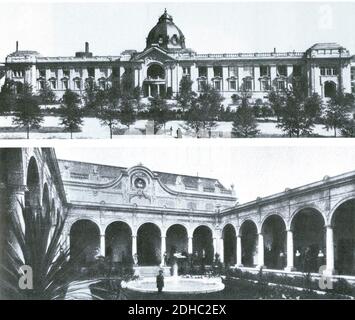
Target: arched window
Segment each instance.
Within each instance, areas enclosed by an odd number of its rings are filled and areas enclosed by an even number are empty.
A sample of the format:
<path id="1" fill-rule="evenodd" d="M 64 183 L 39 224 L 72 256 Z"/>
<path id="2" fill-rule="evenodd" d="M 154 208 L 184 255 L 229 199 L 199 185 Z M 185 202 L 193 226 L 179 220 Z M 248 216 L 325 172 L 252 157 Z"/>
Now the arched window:
<path id="1" fill-rule="evenodd" d="M 324 96 L 330 98 L 335 96 L 336 92 L 336 84 L 332 81 L 326 81 L 324 85 Z"/>
<path id="2" fill-rule="evenodd" d="M 148 67 L 147 74 L 148 78 L 155 79 L 165 79 L 165 71 L 163 67 L 157 64 L 153 64 Z"/>

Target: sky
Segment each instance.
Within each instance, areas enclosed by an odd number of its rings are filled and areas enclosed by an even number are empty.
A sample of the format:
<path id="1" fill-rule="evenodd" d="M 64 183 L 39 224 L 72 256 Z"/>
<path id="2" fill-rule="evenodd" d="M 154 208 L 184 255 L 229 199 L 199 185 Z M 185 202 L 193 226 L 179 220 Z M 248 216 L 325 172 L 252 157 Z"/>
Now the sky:
<path id="1" fill-rule="evenodd" d="M 332 176 L 355 170 L 355 142 L 349 139 L 343 143 L 344 139 L 325 139 L 321 141 L 317 139 L 271 139 L 277 142 L 266 139 L 255 139 L 243 141 L 234 139 L 197 141 L 156 139 L 148 142 L 144 139 L 137 139 L 128 141 L 108 142 L 100 147 L 90 147 L 90 141 L 82 148 L 82 142 L 77 142 L 75 147 L 68 147 L 68 143 L 64 143 L 55 149 L 58 158 L 127 167 L 133 166 L 141 163 L 153 171 L 168 172 L 195 176 L 216 178 L 228 188 L 233 183 L 239 203 L 243 203 L 254 200 L 259 196 L 262 197 L 306 184 L 322 180 L 325 175 Z"/>
<path id="2" fill-rule="evenodd" d="M 84 42 L 88 40 L 92 52 L 96 55 L 117 55 L 127 49 L 143 50 L 149 30 L 156 24 L 165 7 L 169 14 L 173 15 L 174 21 L 184 34 L 186 39 L 186 46 L 200 53 L 271 52 L 275 48 L 279 51 L 304 51 L 317 42 L 338 42 L 355 54 L 355 39 L 353 35 L 355 28 L 355 2 L 340 3 L 336 2 L 266 2 L 186 3 L 162 2 L 126 3 L 118 2 L 102 3 L 82 2 L 74 3 L 68 2 L 60 3 L 46 2 L 34 3 L 27 1 L 23 3 L 16 1 L 7 2 L 0 0 L 0 62 L 5 60 L 6 55 L 14 51 L 16 39 L 21 50 L 35 50 L 46 56 L 69 56 L 84 49 Z"/>

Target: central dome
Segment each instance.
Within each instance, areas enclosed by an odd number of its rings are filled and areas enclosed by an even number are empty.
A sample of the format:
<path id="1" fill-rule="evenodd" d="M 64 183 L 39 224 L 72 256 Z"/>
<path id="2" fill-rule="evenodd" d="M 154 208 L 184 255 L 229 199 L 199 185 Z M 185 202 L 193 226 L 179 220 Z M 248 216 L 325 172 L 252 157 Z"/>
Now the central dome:
<path id="1" fill-rule="evenodd" d="M 146 42 L 146 49 L 153 45 L 157 45 L 163 49 L 168 50 L 185 49 L 185 38 L 183 34 L 179 28 L 174 24 L 172 16 L 167 13 L 166 8 L 164 14 L 160 17 L 158 22 L 154 28 L 149 32 Z"/>

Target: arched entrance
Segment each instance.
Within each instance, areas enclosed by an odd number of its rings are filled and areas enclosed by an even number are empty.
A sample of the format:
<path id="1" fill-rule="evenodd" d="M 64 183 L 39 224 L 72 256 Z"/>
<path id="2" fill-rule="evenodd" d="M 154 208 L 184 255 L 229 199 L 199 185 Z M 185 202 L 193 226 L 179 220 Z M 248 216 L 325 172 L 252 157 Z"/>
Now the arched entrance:
<path id="1" fill-rule="evenodd" d="M 325 232 L 324 227 L 325 225 L 323 216 L 320 212 L 312 208 L 305 208 L 298 212 L 293 218 L 291 224 L 291 228 L 293 231 L 294 246 L 295 254 L 295 268 L 304 272 L 318 272 L 320 266 L 325 264 L 325 253 Z"/>
<path id="2" fill-rule="evenodd" d="M 224 263 L 228 265 L 232 265 L 236 264 L 236 234 L 235 229 L 231 224 L 227 224 L 223 229 L 223 243 L 224 253 L 223 251 L 224 257 Z"/>
<path id="3" fill-rule="evenodd" d="M 284 220 L 280 216 L 276 215 L 270 215 L 264 222 L 262 226 L 262 231 L 264 239 L 264 263 L 267 268 L 272 269 L 284 269 L 286 266 L 286 226 Z"/>
<path id="4" fill-rule="evenodd" d="M 334 227 L 334 255 L 335 269 L 338 274 L 349 275 L 355 275 L 355 198 L 347 201 L 342 204 L 336 209 L 332 218 L 332 224 Z"/>
<path id="5" fill-rule="evenodd" d="M 330 98 L 334 97 L 336 94 L 336 84 L 332 81 L 326 81 L 324 84 L 324 96 Z"/>
<path id="6" fill-rule="evenodd" d="M 27 171 L 27 179 L 26 183 L 28 192 L 26 190 L 25 197 L 25 202 L 26 206 L 31 208 L 33 210 L 39 206 L 41 198 L 40 191 L 40 187 L 39 172 L 38 167 L 36 161 L 34 157 L 32 157 L 29 162 L 28 168 Z"/>
<path id="7" fill-rule="evenodd" d="M 147 76 L 144 82 L 143 86 L 144 96 L 146 97 L 165 96 L 166 92 L 165 77 L 165 71 L 164 67 L 158 64 L 154 63 L 147 68 Z"/>
<path id="8" fill-rule="evenodd" d="M 93 222 L 89 220 L 78 220 L 71 226 L 70 233 L 70 257 L 76 261 L 82 266 L 87 266 L 96 260 L 96 258 L 100 253 L 99 249 L 100 247 L 100 231 L 98 226 Z"/>
<path id="9" fill-rule="evenodd" d="M 137 247 L 138 261 L 139 265 L 159 265 L 161 261 L 161 233 L 159 227 L 152 223 L 145 223 L 139 227 L 137 234 Z"/>
<path id="10" fill-rule="evenodd" d="M 111 260 L 115 264 L 128 264 L 132 262 L 132 233 L 131 229 L 127 223 L 119 221 L 116 221 L 107 226 L 105 233 L 105 256 Z"/>
<path id="11" fill-rule="evenodd" d="M 193 252 L 196 257 L 205 264 L 211 264 L 213 261 L 214 251 L 213 244 L 212 231 L 209 227 L 205 226 L 199 226 L 194 230 L 193 235 Z"/>
<path id="12" fill-rule="evenodd" d="M 251 267 L 257 265 L 258 261 L 257 260 L 257 227 L 253 221 L 247 220 L 241 225 L 241 231 L 240 229 L 241 234 L 242 254 L 242 262 L 243 266 L 247 267 Z"/>
<path id="13" fill-rule="evenodd" d="M 169 227 L 166 233 L 166 250 L 168 257 L 168 262 L 170 265 L 170 261 L 174 254 L 175 253 L 180 253 L 185 256 L 187 257 L 188 255 L 188 237 L 186 228 L 182 225 L 178 224 L 176 224 Z"/>

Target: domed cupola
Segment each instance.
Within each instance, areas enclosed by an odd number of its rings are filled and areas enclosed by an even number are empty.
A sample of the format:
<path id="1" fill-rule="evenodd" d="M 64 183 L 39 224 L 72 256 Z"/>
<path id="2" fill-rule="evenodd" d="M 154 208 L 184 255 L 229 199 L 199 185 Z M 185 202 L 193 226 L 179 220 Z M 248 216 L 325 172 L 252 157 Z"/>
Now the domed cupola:
<path id="1" fill-rule="evenodd" d="M 162 48 L 169 51 L 170 50 L 185 49 L 185 38 L 183 34 L 179 28 L 174 24 L 172 16 L 167 13 L 165 8 L 164 14 L 160 17 L 158 22 L 154 28 L 149 32 L 146 42 L 146 49 L 154 45 L 157 45 Z"/>

